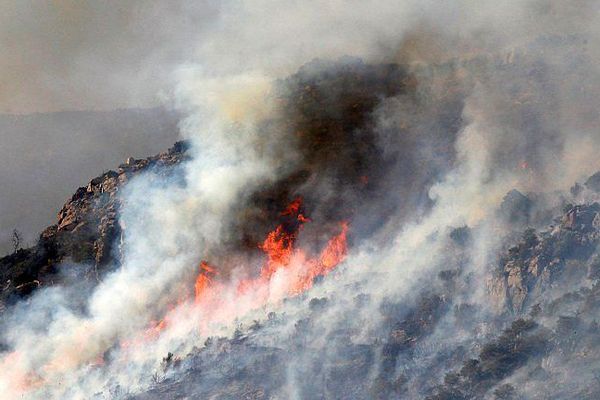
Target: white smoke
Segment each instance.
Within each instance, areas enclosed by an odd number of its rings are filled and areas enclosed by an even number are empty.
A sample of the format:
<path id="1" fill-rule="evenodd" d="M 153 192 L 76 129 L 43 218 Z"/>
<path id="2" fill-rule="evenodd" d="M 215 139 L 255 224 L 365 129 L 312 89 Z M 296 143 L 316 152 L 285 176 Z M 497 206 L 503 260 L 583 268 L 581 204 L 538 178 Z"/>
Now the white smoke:
<path id="1" fill-rule="evenodd" d="M 193 159 L 174 173 L 176 177 L 147 174 L 129 183 L 124 192 L 124 210 L 120 220 L 125 232 L 122 266 L 103 280 L 92 292 L 83 307 L 77 307 L 68 300 L 69 289 L 53 288 L 41 290 L 28 305 L 17 307 L 8 319 L 4 336 L 11 351 L 1 360 L 0 389 L 8 398 L 20 396 L 24 385 L 30 398 L 85 398 L 118 385 L 134 392 L 147 388 L 161 358 L 175 347 L 181 355 L 204 343 L 197 329 L 205 317 L 187 299 L 170 311 L 192 284 L 202 258 L 220 250 L 231 222 L 233 208 L 245 202 L 253 190 L 277 179 L 283 168 L 297 160 L 294 150 L 280 155 L 281 142 L 292 143 L 285 132 L 266 138 L 260 123 L 276 114 L 270 84 L 315 57 L 359 56 L 371 61 L 385 61 L 433 47 L 431 43 L 414 45 L 405 41 L 409 33 L 439 39 L 446 48 L 427 62 L 443 62 L 455 55 L 481 47 L 483 52 L 497 50 L 501 55 L 524 39 L 544 34 L 569 32 L 580 12 L 549 2 L 551 10 L 537 23 L 525 25 L 530 15 L 543 13 L 542 2 L 460 2 L 461 8 L 439 7 L 437 2 L 379 3 L 353 1 L 315 2 L 304 3 L 260 1 L 223 9 L 219 28 L 205 39 L 198 55 L 200 62 L 182 67 L 175 73 L 180 83 L 174 89 L 176 104 L 190 116 L 181 124 L 185 138 L 191 139 Z M 353 248 L 338 274 L 312 290 L 311 296 L 332 296 L 338 303 L 324 312 L 313 331 L 315 348 L 326 349 L 323 339 L 353 312 L 352 299 L 357 282 L 371 298 L 370 306 L 355 314 L 356 341 L 367 340 L 380 324 L 378 309 L 386 299 L 410 299 L 442 267 L 447 256 L 445 238 L 451 229 L 465 225 L 480 229 L 472 248 L 470 269 L 483 275 L 491 254 L 498 244 L 489 221 L 505 193 L 513 187 L 559 189 L 600 167 L 595 156 L 600 145 L 594 126 L 597 116 L 574 121 L 568 116 L 584 103 L 566 82 L 554 92 L 556 103 L 539 111 L 541 131 L 522 132 L 508 122 L 518 114 L 506 100 L 503 84 L 493 78 L 482 82 L 459 81 L 468 92 L 462 116 L 464 121 L 453 147 L 457 157 L 452 168 L 428 191 L 432 207 L 402 226 L 394 215 L 377 234 Z M 272 310 L 285 311 L 291 320 L 265 340 L 280 343 L 294 321 L 310 313 L 302 301 L 269 305 L 264 309 L 252 310 L 252 299 L 236 298 L 232 289 L 223 291 L 223 301 L 236 319 L 214 333 L 231 334 L 237 322 L 247 322 Z M 378 128 L 401 125 L 406 109 L 382 105 Z M 297 355 L 294 365 L 288 365 L 289 381 L 284 396 L 300 397 L 296 382 L 305 365 L 303 355 Z M 155 321 L 169 313 L 168 327 L 156 338 L 137 347 L 135 340 Z M 533 180 L 518 169 L 523 160 L 533 165 Z M 555 26 L 556 12 L 565 13 L 565 22 Z M 584 76 L 597 80 L 595 69 Z M 595 57 L 595 35 L 589 52 Z M 583 146 L 590 151 L 573 153 Z M 410 61 L 424 61 L 420 54 Z M 562 167 L 547 170 L 558 162 Z M 484 296 L 479 289 L 474 297 Z"/>

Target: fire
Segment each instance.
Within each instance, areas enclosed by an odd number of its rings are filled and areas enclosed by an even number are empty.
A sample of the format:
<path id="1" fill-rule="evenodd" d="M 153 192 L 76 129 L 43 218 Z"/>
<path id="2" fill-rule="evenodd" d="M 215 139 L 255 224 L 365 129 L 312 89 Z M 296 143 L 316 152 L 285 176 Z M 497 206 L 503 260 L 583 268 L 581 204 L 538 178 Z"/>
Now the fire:
<path id="1" fill-rule="evenodd" d="M 196 280 L 194 288 L 195 290 L 195 299 L 198 303 L 206 289 L 213 284 L 213 278 L 216 274 L 216 270 L 212 267 L 205 261 L 200 262 L 200 272 Z"/>
<path id="2" fill-rule="evenodd" d="M 258 278 L 242 280 L 237 287 L 238 294 L 247 296 L 253 299 L 258 299 L 256 306 L 261 306 L 270 301 L 279 300 L 281 296 L 296 295 L 303 292 L 312 287 L 315 277 L 322 275 L 326 275 L 345 259 L 347 252 L 347 235 L 349 227 L 347 222 L 341 222 L 341 233 L 331 238 L 317 258 L 309 258 L 304 250 L 295 247 L 299 234 L 304 224 L 311 221 L 302 212 L 302 198 L 298 197 L 292 201 L 281 214 L 286 220 L 269 233 L 259 247 L 267 255 Z M 207 289 L 213 289 L 212 280 L 202 270 L 196 281 L 196 287 L 201 286 L 203 293 Z M 279 287 L 279 293 L 270 290 L 276 280 Z M 209 272 L 214 273 L 212 267 Z"/>
<path id="3" fill-rule="evenodd" d="M 296 197 L 280 215 L 291 217 L 289 222 L 280 224 L 275 230 L 270 232 L 259 248 L 265 252 L 267 256 L 267 261 L 261 271 L 261 278 L 269 279 L 276 271 L 289 265 L 293 256 L 296 251 L 294 247 L 298 234 L 304 223 L 311 221 L 301 213 L 302 201 L 302 197 Z"/>
<path id="4" fill-rule="evenodd" d="M 348 223 L 342 222 L 341 233 L 331 239 L 321 253 L 317 261 L 309 263 L 306 273 L 294 288 L 294 293 L 299 293 L 309 289 L 312 285 L 312 283 L 317 276 L 325 275 L 335 268 L 338 264 L 344 260 L 347 254 L 347 241 Z"/>
<path id="5" fill-rule="evenodd" d="M 343 261 L 347 253 L 347 240 L 348 224 L 344 221 L 341 225 L 341 232 L 330 240 L 317 258 L 313 259 L 307 258 L 306 253 L 301 249 L 296 249 L 294 245 L 297 238 L 297 231 L 286 235 L 281 224 L 271 233 L 260 247 L 267 255 L 267 261 L 261 272 L 261 279 L 270 280 L 276 273 L 287 270 L 293 272 L 287 276 L 288 289 L 287 294 L 292 295 L 301 293 L 312 287 L 314 279 L 318 276 L 327 274 Z"/>
<path id="6" fill-rule="evenodd" d="M 341 233 L 330 240 L 317 259 L 309 259 L 303 250 L 295 248 L 296 241 L 303 224 L 311 221 L 301 213 L 302 198 L 298 196 L 280 215 L 291 217 L 291 222 L 281 224 L 274 230 L 269 233 L 259 248 L 267 254 L 267 260 L 261 271 L 261 277 L 263 284 L 270 280 L 275 274 L 283 272 L 292 272 L 286 275 L 288 288 L 286 294 L 298 294 L 310 288 L 315 278 L 320 275 L 325 275 L 341 262 L 345 257 L 347 249 L 347 236 L 348 226 L 346 222 L 342 223 Z"/>
<path id="7" fill-rule="evenodd" d="M 186 295 L 175 303 L 169 306 L 166 314 L 163 319 L 150 321 L 148 328 L 134 337 L 125 339 L 120 341 L 120 348 L 132 348 L 141 347 L 144 343 L 155 340 L 159 337 L 162 332 L 173 323 L 174 316 L 173 315 L 176 309 L 180 306 L 186 303 L 187 299 Z M 102 364 L 104 360 L 101 362 L 95 364 Z"/>
<path id="8" fill-rule="evenodd" d="M 158 340 L 166 331 L 177 330 L 180 322 L 187 318 L 199 317 L 199 325 L 192 325 L 202 333 L 208 333 L 214 324 L 229 324 L 237 318 L 266 305 L 279 302 L 286 297 L 298 295 L 312 287 L 316 277 L 326 275 L 336 268 L 347 256 L 347 237 L 349 226 L 347 222 L 341 222 L 339 233 L 332 237 L 316 255 L 310 255 L 303 249 L 298 247 L 298 237 L 304 225 L 312 221 L 303 214 L 302 198 L 295 198 L 280 215 L 282 222 L 270 232 L 258 247 L 264 254 L 264 260 L 257 276 L 246 279 L 225 281 L 218 273 L 217 268 L 205 261 L 201 261 L 192 292 L 183 293 L 177 302 L 171 305 L 163 319 L 152 321 L 147 329 L 132 337 L 119 341 L 121 349 L 126 350 L 122 355 L 124 362 L 130 357 L 134 357 L 147 343 Z M 49 376 L 59 374 L 79 363 L 86 363 L 93 367 L 99 367 L 105 363 L 103 355 L 100 351 L 88 354 L 83 358 L 79 357 L 82 349 L 90 347 L 89 342 L 92 338 L 86 334 L 89 329 L 83 329 L 75 337 L 75 341 L 66 348 L 57 349 L 55 357 L 46 364 L 39 372 Z M 44 383 L 42 376 L 23 365 L 19 353 L 14 352 L 0 362 L 6 368 L 12 368 L 10 389 L 19 394 L 34 390 Z"/>
<path id="9" fill-rule="evenodd" d="M 286 233 L 284 230 L 283 225 L 279 225 L 274 231 L 270 232 L 264 242 L 258 247 L 267 254 L 267 262 L 261 271 L 261 276 L 268 279 L 277 270 L 289 264 L 294 251 L 294 243 L 296 239 L 296 233 Z"/>
<path id="10" fill-rule="evenodd" d="M 297 197 L 291 202 L 281 214 L 281 216 L 288 216 L 295 217 L 296 220 L 302 224 L 310 221 L 310 219 L 305 216 L 301 211 L 302 204 L 303 200 L 302 197 Z"/>
<path id="11" fill-rule="evenodd" d="M 298 197 L 291 202 L 281 214 L 282 222 L 277 227 L 267 234 L 264 240 L 258 247 L 264 254 L 265 258 L 257 277 L 226 282 L 218 274 L 217 268 L 205 261 L 201 261 L 194 285 L 194 297 L 192 302 L 181 302 L 169 311 L 165 317 L 158 322 L 154 321 L 151 325 L 140 337 L 122 344 L 122 347 L 142 344 L 147 341 L 157 339 L 161 332 L 176 322 L 178 306 L 191 305 L 191 310 L 201 314 L 200 332 L 204 332 L 214 323 L 229 323 L 249 312 L 270 303 L 278 302 L 286 297 L 297 295 L 311 288 L 316 277 L 327 275 L 343 261 L 347 254 L 347 234 L 350 226 L 345 222 L 340 223 L 340 232 L 329 240 L 323 249 L 316 255 L 311 257 L 302 249 L 297 247 L 298 236 L 304 225 L 312 221 L 302 212 L 302 198 Z"/>
<path id="12" fill-rule="evenodd" d="M 233 283 L 235 287 L 233 294 L 234 301 L 225 301 L 226 297 L 231 297 L 230 285 L 216 279 L 217 275 L 216 269 L 203 260 L 195 285 L 195 303 L 202 314 L 202 329 L 214 322 L 229 322 L 249 311 L 259 308 L 269 303 L 277 302 L 288 296 L 297 295 L 311 288 L 316 277 L 328 274 L 345 259 L 347 252 L 347 235 L 349 227 L 347 222 L 342 222 L 340 232 L 330 240 L 317 256 L 310 258 L 303 249 L 297 247 L 298 236 L 304 225 L 311 220 L 302 212 L 302 198 L 298 197 L 291 202 L 281 214 L 282 222 L 275 229 L 268 233 L 264 241 L 257 247 L 264 252 L 266 258 L 257 277 L 245 279 Z"/>
<path id="13" fill-rule="evenodd" d="M 289 215 L 293 216 L 296 215 L 300 216 L 300 209 L 302 205 L 302 197 L 298 197 L 293 200 L 281 214 L 283 216 Z"/>
<path id="14" fill-rule="evenodd" d="M 39 387 L 44 383 L 43 379 L 34 372 L 28 369 L 21 353 L 16 351 L 14 351 L 5 356 L 0 362 L 0 366 L 7 374 L 7 381 L 3 382 L 0 382 L 0 386 L 4 386 L 4 390 L 11 392 L 16 395 L 22 395 L 27 392 Z"/>

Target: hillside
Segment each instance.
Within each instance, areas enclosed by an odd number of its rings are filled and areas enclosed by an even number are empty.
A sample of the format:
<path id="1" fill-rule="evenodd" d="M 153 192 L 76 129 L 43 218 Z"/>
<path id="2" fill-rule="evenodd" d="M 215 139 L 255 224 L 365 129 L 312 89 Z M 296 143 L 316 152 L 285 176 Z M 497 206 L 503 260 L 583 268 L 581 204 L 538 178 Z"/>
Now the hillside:
<path id="1" fill-rule="evenodd" d="M 129 109 L 102 112 L 98 111 L 71 111 L 22 115 L 0 114 L 0 138 L 2 142 L 0 149 L 0 183 L 3 193 L 0 209 L 0 255 L 5 256 L 12 248 L 10 242 L 12 229 L 17 229 L 22 233 L 24 245 L 34 244 L 39 232 L 53 222 L 56 212 L 75 188 L 106 170 L 113 168 L 128 157 L 143 157 L 163 150 L 177 140 L 177 128 L 178 116 L 173 112 L 163 108 Z"/>
<path id="2" fill-rule="evenodd" d="M 27 296 L 37 289 L 55 285 L 79 283 L 93 284 L 109 271 L 118 268 L 119 252 L 119 244 L 121 232 L 118 221 L 118 216 L 122 199 L 119 195 L 119 191 L 133 177 L 145 171 L 161 174 L 171 174 L 174 166 L 186 160 L 186 146 L 184 142 L 179 142 L 166 152 L 143 159 L 130 158 L 115 171 L 110 170 L 91 180 L 87 186 L 80 187 L 58 213 L 56 223 L 46 228 L 41 234 L 35 246 L 19 250 L 0 259 L 0 279 L 3 283 L 0 301 L 1 310 Z"/>
<path id="3" fill-rule="evenodd" d="M 149 392 L 130 397 L 137 399 L 157 399 L 177 397 L 265 399 L 274 397 L 289 380 L 285 366 L 301 357 L 305 365 L 296 383 L 303 398 L 352 399 L 392 398 L 463 399 L 483 398 L 504 399 L 535 398 L 561 398 L 596 399 L 600 394 L 597 365 L 600 361 L 598 322 L 597 318 L 600 305 L 600 203 L 594 202 L 567 207 L 556 224 L 540 231 L 529 229 L 522 232 L 522 238 L 500 254 L 494 268 L 487 272 L 487 296 L 494 300 L 496 313 L 487 313 L 481 304 L 460 300 L 473 289 L 474 276 L 464 269 L 465 244 L 454 231 L 448 241 L 448 262 L 427 289 L 415 295 L 412 306 L 391 302 L 382 304 L 377 310 L 383 321 L 378 334 L 355 343 L 356 318 L 362 308 L 368 308 L 369 295 L 357 288 L 354 294 L 354 311 L 340 319 L 326 332 L 321 330 L 329 317 L 327 312 L 345 301 L 334 294 L 323 297 L 304 296 L 293 301 L 307 310 L 300 319 L 281 314 L 270 314 L 268 320 L 239 327 L 233 338 L 217 337 L 208 339 L 202 346 L 189 354 L 167 354 Z M 275 336 L 282 326 L 290 327 L 286 337 Z M 570 374 L 572 370 L 582 371 L 577 377 Z M 374 363 L 380 363 L 381 368 L 373 370 Z M 322 340 L 325 348 L 315 347 Z"/>
<path id="4" fill-rule="evenodd" d="M 598 314 L 600 302 L 600 193 L 595 163 L 580 164 L 578 154 L 588 154 L 582 143 L 558 130 L 552 118 L 564 105 L 558 93 L 574 84 L 581 67 L 574 65 L 559 83 L 534 50 L 510 55 L 483 55 L 426 66 L 365 62 L 359 59 L 313 60 L 289 76 L 272 83 L 250 120 L 239 119 L 238 101 L 224 106 L 233 118 L 199 123 L 194 117 L 183 122 L 190 140 L 178 142 L 168 151 L 143 159 L 131 158 L 77 190 L 33 246 L 0 259 L 2 354 L 7 392 L 32 398 L 162 399 L 166 398 L 263 399 L 445 399 L 596 398 L 600 395 Z M 585 179 L 565 190 L 564 181 L 574 176 Z M 581 129 L 587 122 L 569 119 Z"/>

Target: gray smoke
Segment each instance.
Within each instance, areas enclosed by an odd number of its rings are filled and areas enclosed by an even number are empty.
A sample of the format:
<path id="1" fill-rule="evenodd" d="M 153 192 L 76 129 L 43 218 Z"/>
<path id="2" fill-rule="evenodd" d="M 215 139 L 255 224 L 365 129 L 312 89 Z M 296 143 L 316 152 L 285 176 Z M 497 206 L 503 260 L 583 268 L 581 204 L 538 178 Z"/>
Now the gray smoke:
<path id="1" fill-rule="evenodd" d="M 92 1 L 64 1 L 45 3 L 30 0 L 4 2 L 0 7 L 0 50 L 3 55 L 0 65 L 1 92 L 0 97 L 0 113 L 20 114 L 72 110 L 111 110 L 122 108 L 157 106 L 171 87 L 171 75 L 176 66 L 188 60 L 205 29 L 215 23 L 219 5 L 206 1 L 175 1 L 168 4 L 159 1 L 137 2 L 128 0 L 115 4 Z"/>
<path id="2" fill-rule="evenodd" d="M 301 378 L 315 365 L 335 365 L 349 341 L 355 346 L 382 338 L 387 331 L 386 308 L 396 308 L 410 320 L 411 307 L 419 305 L 415 295 L 433 288 L 432 278 L 444 270 L 453 257 L 461 257 L 469 279 L 455 293 L 476 305 L 485 318 L 493 318 L 483 280 L 504 233 L 494 215 L 503 197 L 512 188 L 542 191 L 562 190 L 600 167 L 597 113 L 591 112 L 598 90 L 598 39 L 593 2 L 579 2 L 577 7 L 556 2 L 464 2 L 441 7 L 438 2 L 286 2 L 263 1 L 222 8 L 219 28 L 207 32 L 194 61 L 177 70 L 176 103 L 189 116 L 180 124 L 184 135 L 192 141 L 194 159 L 184 167 L 185 185 L 144 175 L 128 186 L 121 223 L 125 232 L 123 266 L 104 280 L 91 295 L 83 311 L 74 308 L 60 288 L 40 292 L 29 305 L 15 310 L 4 336 L 12 351 L 3 360 L 14 367 L 0 376 L 0 384 L 6 393 L 20 393 L 16 383 L 24 376 L 41 384 L 26 393 L 32 398 L 82 398 L 118 385 L 134 392 L 146 389 L 161 357 L 173 349 L 184 355 L 213 335 L 235 335 L 236 325 L 249 326 L 253 319 L 264 320 L 271 310 L 286 316 L 256 339 L 259 344 L 289 349 L 283 383 L 278 389 L 280 398 L 311 398 L 315 388 Z M 360 57 L 367 62 L 396 61 L 409 70 L 408 91 L 382 96 L 369 115 L 378 150 L 391 161 L 385 168 L 386 186 L 355 212 L 363 221 L 383 208 L 390 211 L 376 229 L 364 222 L 356 226 L 348 257 L 333 278 L 328 276 L 306 296 L 282 303 L 288 277 L 284 271 L 267 281 L 267 302 L 257 305 L 261 292 L 237 292 L 238 281 L 257 269 L 251 256 L 232 269 L 219 294 L 217 321 L 207 309 L 185 300 L 169 313 L 169 325 L 156 339 L 142 346 L 123 346 L 175 303 L 183 287 L 193 282 L 199 259 L 222 250 L 235 219 L 232 211 L 251 200 L 252 194 L 280 180 L 305 161 L 291 129 L 264 130 L 265 124 L 282 117 L 274 82 L 316 57 L 336 58 L 345 55 Z M 467 339 L 481 339 L 442 315 L 441 321 L 417 350 L 413 368 L 426 370 L 438 348 L 449 349 Z M 379 376 L 397 376 L 402 363 L 383 351 L 372 355 L 365 380 L 376 383 Z M 320 175 L 320 170 L 310 176 L 326 178 L 311 186 L 314 198 L 328 199 L 342 188 L 335 173 Z M 453 229 L 467 225 L 475 232 L 463 255 L 450 252 L 448 236 Z M 330 306 L 314 317 L 308 298 L 327 298 Z M 336 77 L 358 61 L 345 59 L 328 67 Z M 306 347 L 294 347 L 292 332 L 305 328 Z M 93 367 L 95 359 L 111 352 L 102 366 Z M 229 376 L 217 374 L 217 384 L 225 385 Z M 356 306 L 358 293 L 366 299 L 361 307 Z M 416 383 L 411 395 L 422 396 Z M 212 323 L 201 332 L 197 328 L 207 321 Z"/>

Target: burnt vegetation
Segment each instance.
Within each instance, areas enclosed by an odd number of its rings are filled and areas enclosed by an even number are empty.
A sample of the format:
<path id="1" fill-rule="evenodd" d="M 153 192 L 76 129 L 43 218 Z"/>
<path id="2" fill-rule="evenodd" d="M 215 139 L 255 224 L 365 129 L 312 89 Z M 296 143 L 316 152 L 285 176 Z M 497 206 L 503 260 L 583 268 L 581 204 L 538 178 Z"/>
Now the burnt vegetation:
<path id="1" fill-rule="evenodd" d="M 593 370 L 576 382 L 565 383 L 562 369 L 548 369 L 543 360 L 558 359 L 567 366 L 591 365 L 600 358 L 597 348 L 600 338 L 596 316 L 600 306 L 600 284 L 598 280 L 599 250 L 588 242 L 600 236 L 599 227 L 588 228 L 589 211 L 598 216 L 597 205 L 574 206 L 583 218 L 572 223 L 569 207 L 560 219 L 561 225 L 540 231 L 526 228 L 517 244 L 509 247 L 497 264 L 498 270 L 513 265 L 524 266 L 548 253 L 561 260 L 553 267 L 539 265 L 539 274 L 526 278 L 526 287 L 539 288 L 534 302 L 528 298 L 516 310 L 510 298 L 512 292 L 506 289 L 501 313 L 495 316 L 484 313 L 479 305 L 462 301 L 472 278 L 464 268 L 464 246 L 470 234 L 464 227 L 450 232 L 448 238 L 448 259 L 455 268 L 442 270 L 433 284 L 412 302 L 388 300 L 379 308 L 382 324 L 376 331 L 386 333 L 361 344 L 351 339 L 357 328 L 354 313 L 336 320 L 336 327 L 327 333 L 325 348 L 318 351 L 313 342 L 320 336 L 322 315 L 337 304 L 335 297 L 299 298 L 290 301 L 306 303 L 311 312 L 307 317 L 296 321 L 290 337 L 278 340 L 278 346 L 265 346 L 263 337 L 271 335 L 279 327 L 291 322 L 288 316 L 271 314 L 263 324 L 256 320 L 252 326 L 240 326 L 233 338 L 211 338 L 204 346 L 182 358 L 181 365 L 158 387 L 133 398 L 152 399 L 183 392 L 220 398 L 268 398 L 277 394 L 291 378 L 282 372 L 283 366 L 299 362 L 297 354 L 302 354 L 300 376 L 294 383 L 301 398 L 343 399 L 381 399 L 421 397 L 433 400 L 468 399 L 512 399 L 527 398 L 519 379 L 526 379 L 539 392 L 593 399 L 599 393 L 600 387 L 593 377 Z M 466 331 L 477 331 L 484 324 L 489 332 L 476 339 L 469 337 L 463 341 L 446 337 L 448 320 Z M 357 310 L 369 306 L 371 299 L 358 288 L 354 303 Z M 582 266 L 572 266 L 569 261 L 577 261 Z M 569 240 L 568 249 L 562 245 L 563 240 Z M 219 365 L 220 372 L 215 375 L 215 365 Z M 548 280 L 561 285 L 549 285 Z"/>
<path id="2" fill-rule="evenodd" d="M 352 290 L 353 298 L 336 298 L 336 293 L 311 298 L 304 294 L 285 301 L 308 310 L 302 317 L 271 313 L 263 320 L 239 326 L 231 337 L 213 337 L 186 354 L 171 350 L 148 379 L 148 391 L 132 394 L 117 385 L 108 390 L 112 396 L 134 399 L 192 398 L 253 399 L 275 398 L 291 385 L 299 398 L 322 399 L 372 399 L 427 398 L 433 400 L 526 398 L 530 386 L 546 397 L 591 399 L 600 397 L 600 373 L 592 368 L 600 362 L 600 332 L 597 317 L 600 307 L 600 205 L 593 201 L 577 203 L 581 191 L 596 192 L 596 174 L 575 192 L 560 214 L 544 228 L 526 228 L 534 219 L 535 201 L 517 191 L 509 192 L 497 213 L 519 233 L 505 239 L 506 246 L 485 273 L 485 301 L 473 294 L 483 283 L 469 268 L 469 248 L 478 232 L 467 226 L 458 226 L 443 237 L 445 259 L 408 299 L 390 296 L 377 305 L 359 283 Z M 424 78 L 434 70 L 412 71 L 398 64 L 369 65 L 356 60 L 333 62 L 314 61 L 280 84 L 282 119 L 268 123 L 292 133 L 293 146 L 301 156 L 283 170 L 278 180 L 249 195 L 249 204 L 241 204 L 231 245 L 254 250 L 274 224 L 282 223 L 286 230 L 297 231 L 298 220 L 280 213 L 296 196 L 305 199 L 300 212 L 323 226 L 326 233 L 344 219 L 351 220 L 356 243 L 376 231 L 391 213 L 406 218 L 426 212 L 432 201 L 426 197 L 427 190 L 455 160 L 453 141 L 461 127 L 464 95 L 455 79 L 456 63 L 430 67 L 438 70 L 449 69 L 440 87 Z M 118 266 L 120 229 L 118 222 L 120 187 L 141 171 L 177 175 L 177 165 L 188 159 L 186 143 L 179 143 L 168 152 L 142 160 L 129 160 L 116 171 L 109 171 L 78 190 L 60 212 L 57 224 L 45 229 L 36 245 L 0 259 L 1 301 L 8 306 L 28 296 L 39 287 L 65 283 L 69 262 L 84 266 L 77 278 L 93 283 Z M 390 104 L 408 106 L 408 112 L 387 131 L 375 122 Z M 472 60 L 459 67 L 480 70 L 487 60 Z M 428 165 L 416 147 L 439 155 Z M 568 368 L 587 371 L 579 377 L 569 377 Z M 331 310 L 343 310 L 332 319 Z M 369 326 L 369 316 L 378 322 Z"/>
<path id="3" fill-rule="evenodd" d="M 337 232 L 340 221 L 349 221 L 354 234 L 367 237 L 377 231 L 392 213 L 404 219 L 414 218 L 413 211 L 421 206 L 425 211 L 431 204 L 426 193 L 454 161 L 455 153 L 453 142 L 462 125 L 463 94 L 459 91 L 445 93 L 442 98 L 427 80 L 423 80 L 406 66 L 395 64 L 367 64 L 361 60 L 347 57 L 335 61 L 315 60 L 305 65 L 296 73 L 276 83 L 274 93 L 277 105 L 276 117 L 263 122 L 265 134 L 277 137 L 285 133 L 285 138 L 276 142 L 270 152 L 281 155 L 294 154 L 280 167 L 278 180 L 265 183 L 258 191 L 250 195 L 249 204 L 241 204 L 233 227 L 227 230 L 234 236 L 229 250 L 239 248 L 239 242 L 253 250 L 281 218 L 279 212 L 297 196 L 303 198 L 306 215 L 315 223 L 305 226 L 303 236 L 317 248 L 321 247 L 323 239 Z M 436 156 L 432 162 L 424 163 L 424 153 L 434 152 Z M 381 125 L 381 119 L 390 119 L 390 125 Z M 319 226 L 319 232 L 313 231 L 312 226 Z"/>

